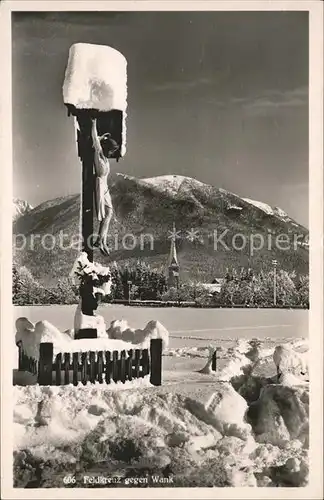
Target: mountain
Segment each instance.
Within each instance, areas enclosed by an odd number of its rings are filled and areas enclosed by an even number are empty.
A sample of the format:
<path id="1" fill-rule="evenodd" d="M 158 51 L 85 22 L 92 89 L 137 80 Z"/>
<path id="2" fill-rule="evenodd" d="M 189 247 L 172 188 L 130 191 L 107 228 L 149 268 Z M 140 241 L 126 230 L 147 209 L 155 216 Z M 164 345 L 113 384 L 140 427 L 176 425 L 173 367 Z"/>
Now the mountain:
<path id="1" fill-rule="evenodd" d="M 17 220 L 16 219 L 32 210 L 33 208 L 27 201 L 16 198 L 14 198 L 13 201 L 13 220 Z"/>
<path id="2" fill-rule="evenodd" d="M 94 259 L 107 265 L 113 261 L 119 262 L 143 260 L 158 268 L 166 269 L 170 247 L 170 234 L 174 221 L 180 237 L 177 241 L 179 263 L 182 280 L 199 279 L 210 283 L 215 276 L 220 276 L 226 268 L 248 266 L 257 270 L 270 268 L 272 259 L 277 259 L 279 267 L 288 270 L 295 270 L 299 273 L 308 273 L 308 231 L 279 208 L 273 208 L 260 202 L 242 198 L 230 192 L 185 176 L 171 175 L 140 179 L 118 173 L 110 187 L 115 213 L 111 227 L 111 256 L 104 259 L 97 250 Z M 23 215 L 14 222 L 14 234 L 22 234 L 25 238 L 24 248 L 15 250 L 15 259 L 30 268 L 36 278 L 44 282 L 52 281 L 68 274 L 77 255 L 77 244 L 79 231 L 80 195 L 70 195 L 45 202 Z M 285 245 L 275 245 L 275 238 L 279 235 L 287 235 Z M 254 241 L 254 247 L 259 246 L 263 237 L 264 245 L 259 250 L 253 249 L 250 242 Z"/>

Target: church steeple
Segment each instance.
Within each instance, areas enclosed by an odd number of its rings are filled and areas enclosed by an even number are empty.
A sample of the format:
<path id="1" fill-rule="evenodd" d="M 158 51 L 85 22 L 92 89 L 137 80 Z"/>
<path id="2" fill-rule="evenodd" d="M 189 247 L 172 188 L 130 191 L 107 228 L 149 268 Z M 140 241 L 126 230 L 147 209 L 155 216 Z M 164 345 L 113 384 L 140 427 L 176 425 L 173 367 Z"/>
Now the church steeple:
<path id="1" fill-rule="evenodd" d="M 169 261 L 169 267 L 173 265 L 179 266 L 177 254 L 176 243 L 176 237 L 175 239 L 176 230 L 175 223 L 173 223 L 173 232 L 172 230 L 173 235 L 171 239 L 171 243 Z"/>
<path id="2" fill-rule="evenodd" d="M 176 242 L 176 230 L 175 223 L 173 223 L 173 228 L 171 242 L 168 271 L 168 287 L 178 287 L 179 283 L 179 272 L 180 268 L 177 255 Z"/>

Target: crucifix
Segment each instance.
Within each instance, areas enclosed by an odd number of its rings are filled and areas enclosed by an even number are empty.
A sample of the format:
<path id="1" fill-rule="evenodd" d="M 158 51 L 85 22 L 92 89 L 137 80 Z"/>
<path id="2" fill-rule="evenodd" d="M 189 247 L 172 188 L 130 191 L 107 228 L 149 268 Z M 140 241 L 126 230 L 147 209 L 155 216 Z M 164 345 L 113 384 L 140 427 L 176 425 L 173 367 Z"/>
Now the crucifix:
<path id="1" fill-rule="evenodd" d="M 108 177 L 110 169 L 109 159 L 119 160 L 125 152 L 125 138 L 126 96 L 127 92 L 126 79 L 126 60 L 119 52 L 110 47 L 80 43 L 72 46 L 70 50 L 63 89 L 64 101 L 69 115 L 73 115 L 75 120 L 78 155 L 82 164 L 82 188 L 81 209 L 82 251 L 86 252 L 89 262 L 93 262 L 94 250 L 98 249 L 103 255 L 108 256 L 109 252 L 107 240 L 112 213 L 112 205 L 108 185 Z M 93 292 L 93 285 L 90 277 L 80 288 L 82 314 L 91 318 L 98 305 L 98 301 Z M 95 328 L 87 328 L 78 332 L 78 338 L 97 338 L 97 332 Z M 95 238 L 94 231 L 94 217 L 95 213 L 99 222 L 99 234 Z"/>

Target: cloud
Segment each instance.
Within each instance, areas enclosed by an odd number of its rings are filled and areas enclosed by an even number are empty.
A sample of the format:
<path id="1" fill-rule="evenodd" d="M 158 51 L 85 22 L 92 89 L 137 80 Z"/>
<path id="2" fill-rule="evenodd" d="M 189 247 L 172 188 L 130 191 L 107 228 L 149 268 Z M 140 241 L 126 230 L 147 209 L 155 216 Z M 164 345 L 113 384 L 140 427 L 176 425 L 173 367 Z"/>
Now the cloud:
<path id="1" fill-rule="evenodd" d="M 231 74 L 231 69 L 229 65 L 224 68 L 214 69 L 212 75 L 206 76 L 197 76 L 190 79 L 184 77 L 181 79 L 176 80 L 172 80 L 156 83 L 150 83 L 148 86 L 148 90 L 155 92 L 176 91 L 189 91 L 193 89 L 201 88 L 203 89 L 209 87 L 217 88 L 221 88 L 221 84 L 228 81 Z M 217 104 L 221 103 L 217 97 Z M 181 72 L 185 71 L 182 67 Z M 210 96 L 207 97 L 210 99 Z"/>
<path id="2" fill-rule="evenodd" d="M 202 78 L 197 78 L 190 80 L 185 80 L 171 81 L 154 84 L 149 84 L 149 90 L 156 92 L 173 91 L 184 91 L 193 89 L 199 87 L 212 85 L 215 81 L 211 78 L 207 77 L 200 77 Z"/>
<path id="3" fill-rule="evenodd" d="M 233 109 L 238 109 L 251 116 L 267 116 L 272 113 L 276 113 L 280 109 L 304 107 L 308 106 L 308 87 L 300 87 L 293 89 L 284 91 L 275 89 L 271 90 L 266 90 L 256 96 L 228 96 L 225 98 L 219 98 L 208 95 L 202 96 L 199 99 L 203 102 L 218 108 Z"/>
<path id="4" fill-rule="evenodd" d="M 299 87 L 299 88 L 283 91 L 278 91 L 274 90 L 265 92 L 261 95 L 253 99 L 248 99 L 239 102 L 248 114 L 256 116 L 264 116 L 283 108 L 291 108 L 304 107 L 308 106 L 308 87 Z M 236 100 L 237 104 L 238 100 Z"/>

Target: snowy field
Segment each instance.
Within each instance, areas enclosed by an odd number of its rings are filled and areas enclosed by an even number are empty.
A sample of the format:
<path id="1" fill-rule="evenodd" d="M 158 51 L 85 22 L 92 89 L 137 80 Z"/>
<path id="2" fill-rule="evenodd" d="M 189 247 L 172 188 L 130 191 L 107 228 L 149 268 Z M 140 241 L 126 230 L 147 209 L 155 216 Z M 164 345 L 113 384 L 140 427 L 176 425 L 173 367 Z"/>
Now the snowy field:
<path id="1" fill-rule="evenodd" d="M 276 339 L 306 337 L 308 336 L 308 310 L 252 309 L 220 309 L 133 307 L 112 304 L 100 306 L 97 313 L 103 316 L 108 326 L 114 319 L 126 319 L 133 328 L 140 328 L 152 319 L 157 320 L 167 328 L 170 334 L 170 348 L 205 345 L 207 340 L 217 340 L 221 341 L 233 338 L 272 338 Z M 14 319 L 24 316 L 34 323 L 41 320 L 47 320 L 63 331 L 73 326 L 73 318 L 76 306 L 58 306 L 38 306 L 14 307 Z"/>
<path id="2" fill-rule="evenodd" d="M 151 387 L 147 378 L 127 384 L 48 387 L 39 387 L 32 377 L 14 377 L 15 410 L 14 415 L 15 441 L 15 485 L 19 487 L 61 487 L 248 486 L 302 486 L 308 483 L 308 373 L 300 375 L 300 367 L 292 366 L 278 382 L 273 357 L 275 345 L 284 344 L 301 356 L 308 348 L 307 311 L 269 310 L 221 310 L 140 308 L 109 305 L 100 307 L 98 313 L 104 316 L 108 327 L 114 319 L 126 319 L 133 328 L 143 327 L 151 319 L 159 320 L 170 332 L 170 344 L 163 354 L 163 387 Z M 62 331 L 72 327 L 75 306 L 15 307 L 15 319 L 24 316 L 34 323 L 47 319 Z M 220 347 L 217 373 L 211 372 L 209 356 L 214 347 Z M 261 345 L 253 349 L 248 341 L 259 337 Z"/>

